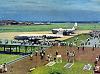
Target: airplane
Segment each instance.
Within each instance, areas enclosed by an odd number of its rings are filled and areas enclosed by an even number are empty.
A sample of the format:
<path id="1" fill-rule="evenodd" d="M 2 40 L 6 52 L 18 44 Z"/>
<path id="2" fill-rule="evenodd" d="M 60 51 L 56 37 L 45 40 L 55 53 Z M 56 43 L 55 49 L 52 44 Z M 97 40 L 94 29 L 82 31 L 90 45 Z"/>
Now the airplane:
<path id="1" fill-rule="evenodd" d="M 34 40 L 32 41 L 36 40 L 40 40 L 44 38 L 49 39 L 59 38 L 63 37 L 63 35 L 55 34 L 20 34 L 22 35 L 15 36 L 14 39 L 17 40 Z"/>
<path id="2" fill-rule="evenodd" d="M 57 29 L 52 29 L 52 33 L 55 34 L 61 34 L 65 35 L 69 34 L 73 34 L 74 32 L 77 28 L 77 23 L 74 23 L 76 24 L 72 27 L 74 28 L 68 29 L 59 28 Z"/>

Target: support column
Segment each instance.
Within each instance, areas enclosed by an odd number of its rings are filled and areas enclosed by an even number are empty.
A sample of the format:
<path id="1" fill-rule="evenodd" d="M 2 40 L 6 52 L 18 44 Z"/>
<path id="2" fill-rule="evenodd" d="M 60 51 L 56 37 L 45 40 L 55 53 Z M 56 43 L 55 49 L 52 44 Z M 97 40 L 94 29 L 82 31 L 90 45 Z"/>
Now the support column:
<path id="1" fill-rule="evenodd" d="M 20 51 L 20 45 L 19 47 L 19 53 Z"/>
<path id="2" fill-rule="evenodd" d="M 5 44 L 4 46 L 4 53 L 5 51 Z"/>
<path id="3" fill-rule="evenodd" d="M 17 52 L 17 45 L 16 47 L 16 54 Z"/>
<path id="4" fill-rule="evenodd" d="M 27 46 L 25 46 L 25 55 L 27 52 Z"/>
<path id="5" fill-rule="evenodd" d="M 31 53 L 32 51 L 32 45 L 31 47 Z"/>
<path id="6" fill-rule="evenodd" d="M 11 45 L 10 47 L 10 54 L 11 52 Z"/>

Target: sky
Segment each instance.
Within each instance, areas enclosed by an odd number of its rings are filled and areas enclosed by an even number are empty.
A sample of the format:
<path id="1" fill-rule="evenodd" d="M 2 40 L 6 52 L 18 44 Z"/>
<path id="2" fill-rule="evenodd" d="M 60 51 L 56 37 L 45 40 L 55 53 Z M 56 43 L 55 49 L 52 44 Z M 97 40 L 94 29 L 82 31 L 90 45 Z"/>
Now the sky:
<path id="1" fill-rule="evenodd" d="M 11 19 L 23 21 L 74 21 L 72 20 L 77 21 L 91 21 L 100 20 L 100 0 L 0 0 L 0 19 Z"/>

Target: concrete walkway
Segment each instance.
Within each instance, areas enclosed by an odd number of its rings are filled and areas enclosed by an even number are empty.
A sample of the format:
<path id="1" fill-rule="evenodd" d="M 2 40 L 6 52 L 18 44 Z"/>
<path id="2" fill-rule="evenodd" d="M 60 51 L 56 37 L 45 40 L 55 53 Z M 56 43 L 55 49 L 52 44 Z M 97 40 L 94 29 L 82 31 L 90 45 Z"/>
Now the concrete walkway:
<path id="1" fill-rule="evenodd" d="M 93 38 L 88 41 L 85 41 L 84 43 L 86 48 L 87 47 L 92 47 L 96 45 L 96 47 L 100 47 L 100 39 L 98 38 Z M 86 44 L 86 42 L 87 42 L 87 43 Z"/>

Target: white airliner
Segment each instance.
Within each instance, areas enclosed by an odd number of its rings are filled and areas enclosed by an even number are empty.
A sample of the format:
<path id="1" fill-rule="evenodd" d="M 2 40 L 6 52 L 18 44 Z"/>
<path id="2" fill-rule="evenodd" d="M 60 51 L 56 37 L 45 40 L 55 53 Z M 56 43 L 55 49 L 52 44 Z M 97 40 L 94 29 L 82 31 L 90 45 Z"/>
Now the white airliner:
<path id="1" fill-rule="evenodd" d="M 74 31 L 75 31 L 77 27 L 77 23 L 74 23 L 76 24 L 72 27 L 74 28 L 68 29 L 59 28 L 57 29 L 52 29 L 52 33 L 54 34 L 61 33 L 63 34 L 63 32 L 70 33 L 74 33 Z"/>

